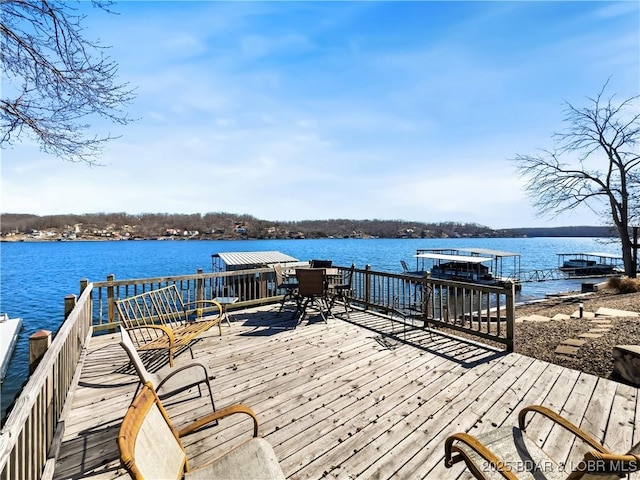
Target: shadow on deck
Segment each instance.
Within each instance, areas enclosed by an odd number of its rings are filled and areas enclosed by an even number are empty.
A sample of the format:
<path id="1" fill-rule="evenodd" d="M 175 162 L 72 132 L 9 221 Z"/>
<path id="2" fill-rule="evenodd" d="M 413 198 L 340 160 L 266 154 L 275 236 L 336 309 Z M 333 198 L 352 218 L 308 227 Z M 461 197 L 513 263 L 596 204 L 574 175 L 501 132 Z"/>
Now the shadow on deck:
<path id="1" fill-rule="evenodd" d="M 288 478 L 455 478 L 465 475 L 460 464 L 449 470 L 443 468 L 444 440 L 451 432 L 466 431 L 474 434 L 504 424 L 514 424 L 519 408 L 536 402 L 561 412 L 614 450 L 626 450 L 639 436 L 640 409 L 635 388 L 515 354 L 507 354 L 481 344 L 417 328 L 404 329 L 385 317 L 355 310 L 348 319 L 338 314 L 326 324 L 313 317 L 296 327 L 288 312 L 277 317 L 277 305 L 233 313 L 231 327 L 225 327 L 221 338 L 213 330 L 192 346 L 196 359 L 207 364 L 212 372 L 217 408 L 240 402 L 249 405 L 259 416 L 261 433 L 273 447 Z M 93 338 L 85 356 L 79 385 L 75 391 L 56 468 L 55 478 L 128 478 L 119 463 L 116 439 L 120 422 L 135 393 L 138 383 L 114 334 Z M 245 421 L 223 420 L 219 425 L 191 435 L 185 444 L 192 467 L 208 462 L 251 433 Z M 165 406 L 176 425 L 181 425 L 200 416 L 209 405 L 194 392 L 184 393 Z M 558 459 L 572 459 L 577 450 L 562 432 L 543 422 L 535 432 L 546 447 L 555 449 Z M 189 353 L 183 353 L 177 360 L 189 361 Z"/>

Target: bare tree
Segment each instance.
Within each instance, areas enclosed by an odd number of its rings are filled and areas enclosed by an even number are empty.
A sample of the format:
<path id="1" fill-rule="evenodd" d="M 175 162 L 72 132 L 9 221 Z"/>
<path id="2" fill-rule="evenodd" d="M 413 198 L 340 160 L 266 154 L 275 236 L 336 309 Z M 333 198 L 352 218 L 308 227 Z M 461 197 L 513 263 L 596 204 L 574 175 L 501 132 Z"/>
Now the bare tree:
<path id="1" fill-rule="evenodd" d="M 85 17 L 69 1 L 45 0 L 0 0 L 1 53 L 3 96 L 0 100 L 0 146 L 5 147 L 14 143 L 24 136 L 36 139 L 43 151 L 71 161 L 95 164 L 104 143 L 114 138 L 110 135 L 91 134 L 89 120 L 101 117 L 119 124 L 126 124 L 131 121 L 122 109 L 133 99 L 133 93 L 127 84 L 116 84 L 117 65 L 105 55 L 105 48 L 97 42 L 84 38 L 81 24 Z M 111 0 L 94 0 L 92 5 L 110 14 Z"/>
<path id="2" fill-rule="evenodd" d="M 513 160 L 526 181 L 526 191 L 540 214 L 556 216 L 583 204 L 604 217 L 617 230 L 621 243 L 625 274 L 635 278 L 636 272 L 632 252 L 631 225 L 638 220 L 639 212 L 640 176 L 639 165 L 640 115 L 638 105 L 639 96 L 631 97 L 621 102 L 616 102 L 614 96 L 603 98 L 608 81 L 595 98 L 588 98 L 590 105 L 579 109 L 566 101 L 566 120 L 568 124 L 566 132 L 554 134 L 556 147 L 553 151 L 543 150 L 539 155 L 518 155 Z"/>

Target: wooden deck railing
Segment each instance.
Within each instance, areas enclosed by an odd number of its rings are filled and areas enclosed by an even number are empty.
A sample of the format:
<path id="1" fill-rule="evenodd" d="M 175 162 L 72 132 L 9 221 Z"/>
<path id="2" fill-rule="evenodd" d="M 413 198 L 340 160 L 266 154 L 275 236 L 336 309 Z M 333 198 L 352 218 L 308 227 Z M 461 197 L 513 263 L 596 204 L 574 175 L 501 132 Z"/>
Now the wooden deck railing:
<path id="1" fill-rule="evenodd" d="M 106 281 L 90 283 L 85 280 L 80 282 L 80 298 L 73 301 L 73 309 L 65 307 L 65 312 L 70 312 L 41 361 L 25 386 L 0 433 L 0 480 L 27 480 L 52 477 L 58 445 L 64 428 L 64 407 L 68 392 L 76 383 L 73 378 L 78 372 L 85 343 L 93 332 L 113 328 L 119 323 L 115 311 L 115 300 L 175 283 L 186 301 L 232 295 L 241 298 L 234 308 L 280 301 L 281 293 L 276 291 L 273 268 L 262 268 L 235 272 L 199 273 L 191 275 L 124 280 L 116 280 L 112 275 Z M 512 352 L 515 318 L 514 289 L 444 281 L 416 276 L 374 271 L 368 268 L 355 270 L 351 293 L 352 302 L 360 307 L 385 312 L 419 312 L 426 325 L 445 327 L 502 343 Z M 337 267 L 345 271 L 349 267 Z"/>
<path id="2" fill-rule="evenodd" d="M 195 274 L 178 276 L 117 280 L 111 274 L 106 281 L 93 282 L 93 292 L 94 330 L 99 331 L 113 329 L 119 322 L 116 316 L 115 307 L 115 300 L 139 294 L 150 290 L 175 284 L 186 302 L 202 299 L 211 299 L 222 296 L 237 296 L 240 300 L 232 308 L 238 308 L 278 301 L 280 297 L 275 288 L 275 275 L 272 268 L 261 268 L 249 270 L 209 273 L 203 273 L 201 269 Z M 88 282 L 84 279 L 81 283 L 81 289 Z"/>
<path id="3" fill-rule="evenodd" d="M 84 346 L 91 333 L 92 315 L 90 302 L 92 285 L 88 283 L 84 291 L 55 336 L 48 349 L 33 372 L 15 403 L 0 433 L 0 480 L 29 480 L 52 476 L 55 463 L 56 446 L 61 437 L 60 421 L 69 389 L 75 384 L 74 377 L 81 358 Z"/>
<path id="4" fill-rule="evenodd" d="M 513 350 L 514 302 L 514 286 L 494 286 L 441 280 L 418 276 L 374 271 L 368 267 L 355 270 L 351 294 L 354 303 L 364 308 L 383 312 L 404 311 L 421 312 L 431 325 L 467 332 L 472 335 L 504 344 L 509 352 Z M 185 301 L 214 298 L 231 294 L 240 297 L 240 303 L 234 304 L 234 308 L 279 301 L 282 293 L 275 290 L 275 276 L 271 268 L 229 272 L 205 273 L 201 271 L 193 275 L 123 280 L 116 280 L 111 276 L 104 282 L 94 282 L 94 327 L 97 331 L 114 328 L 119 321 L 115 316 L 114 303 L 116 299 L 135 295 L 148 290 L 175 284 L 182 293 Z M 349 267 L 336 267 L 346 271 Z"/>

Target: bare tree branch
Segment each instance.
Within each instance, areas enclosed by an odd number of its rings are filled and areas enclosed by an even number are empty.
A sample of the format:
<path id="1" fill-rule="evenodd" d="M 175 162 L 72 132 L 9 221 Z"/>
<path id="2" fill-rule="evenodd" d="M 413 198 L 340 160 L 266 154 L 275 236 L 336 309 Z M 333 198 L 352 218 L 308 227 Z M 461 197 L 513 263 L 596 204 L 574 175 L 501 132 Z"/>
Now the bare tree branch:
<path id="1" fill-rule="evenodd" d="M 127 83 L 117 84 L 117 65 L 106 56 L 104 46 L 84 38 L 81 26 L 84 16 L 79 15 L 71 2 L 52 0 L 0 0 L 0 27 L 3 97 L 0 101 L 0 147 L 12 145 L 24 136 L 36 138 L 43 151 L 71 161 L 95 164 L 104 144 L 114 138 L 109 134 L 90 134 L 91 120 L 99 117 L 124 125 L 132 121 L 124 110 L 134 97 L 133 91 Z M 92 1 L 94 6 L 109 13 L 112 1 Z"/>
<path id="2" fill-rule="evenodd" d="M 611 223 L 617 228 L 621 241 L 626 275 L 635 276 L 637 267 L 633 265 L 630 232 L 631 222 L 640 220 L 640 154 L 639 150 L 640 134 L 640 115 L 638 107 L 639 95 L 616 103 L 613 96 L 604 98 L 608 80 L 595 98 L 588 98 L 590 106 L 578 108 L 566 101 L 565 121 L 568 126 L 566 131 L 552 135 L 556 145 L 555 151 L 542 150 L 538 155 L 517 155 L 512 160 L 521 176 L 525 179 L 525 190 L 539 214 L 555 216 L 583 205 L 595 211 L 598 207 L 606 209 Z"/>

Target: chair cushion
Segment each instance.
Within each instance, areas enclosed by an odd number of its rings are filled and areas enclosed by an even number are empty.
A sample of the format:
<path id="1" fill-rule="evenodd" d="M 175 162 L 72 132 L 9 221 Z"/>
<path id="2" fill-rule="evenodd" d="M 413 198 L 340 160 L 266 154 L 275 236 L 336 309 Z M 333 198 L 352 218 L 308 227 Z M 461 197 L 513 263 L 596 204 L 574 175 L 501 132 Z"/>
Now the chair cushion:
<path id="1" fill-rule="evenodd" d="M 543 480 L 541 479 L 558 480 L 566 478 L 569 472 L 560 466 L 544 452 L 528 437 L 517 427 L 502 427 L 480 435 L 476 435 L 477 440 L 490 450 L 505 464 L 511 468 L 513 473 L 520 479 Z M 482 473 L 489 479 L 505 479 L 498 471 L 490 467 L 486 461 L 460 441 L 456 446 L 465 451 Z"/>
<path id="2" fill-rule="evenodd" d="M 152 404 L 135 438 L 135 464 L 145 478 L 164 478 L 168 479 L 179 478 L 184 466 L 186 455 L 167 422 L 156 404 Z"/>
<path id="3" fill-rule="evenodd" d="M 264 439 L 258 437 L 248 440 L 216 460 L 211 464 L 185 474 L 185 479 L 191 479 L 211 480 L 215 479 L 250 480 L 274 479 L 282 480 L 286 478 L 281 469 L 274 451 L 270 444 Z"/>

